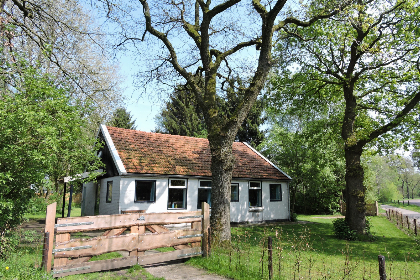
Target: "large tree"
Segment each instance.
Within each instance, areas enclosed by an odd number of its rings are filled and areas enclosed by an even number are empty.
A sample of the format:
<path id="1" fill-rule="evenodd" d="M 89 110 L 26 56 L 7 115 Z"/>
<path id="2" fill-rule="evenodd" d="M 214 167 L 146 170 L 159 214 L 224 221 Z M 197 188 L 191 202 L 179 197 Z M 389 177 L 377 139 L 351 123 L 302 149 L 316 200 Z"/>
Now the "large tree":
<path id="1" fill-rule="evenodd" d="M 374 0 L 364 1 L 360 0 L 345 8 L 344 12 L 336 15 L 329 20 L 317 22 L 309 28 L 303 29 L 296 25 L 291 25 L 284 29 L 287 39 L 278 45 L 279 68 L 278 97 L 297 106 L 312 110 L 326 104 L 342 113 L 340 122 L 346 165 L 346 187 L 345 198 L 347 205 L 346 220 L 352 230 L 362 233 L 365 228 L 365 197 L 364 172 L 361 162 L 361 155 L 366 147 L 387 148 L 394 148 L 418 132 L 418 119 L 420 95 L 419 60 L 420 31 L 419 26 L 419 5 L 417 1 L 388 1 Z"/>
<path id="2" fill-rule="evenodd" d="M 341 1 L 320 1 L 310 6 L 306 12 L 300 6 L 295 14 L 295 8 L 286 6 L 286 0 L 268 1 L 253 0 L 252 2 L 238 0 L 216 1 L 205 0 L 187 1 L 155 1 L 151 0 L 127 1 L 125 7 L 119 1 L 102 0 L 107 16 L 111 18 L 117 18 L 117 23 L 121 23 L 121 39 L 119 46 L 133 43 L 136 51 L 143 49 L 155 56 L 148 61 L 153 63 L 148 77 L 166 83 L 170 82 L 186 84 L 193 91 L 196 102 L 204 114 L 211 153 L 212 193 L 212 206 L 211 227 L 216 241 L 230 240 L 230 189 L 234 158 L 232 154 L 232 144 L 240 127 L 264 86 L 268 74 L 272 66 L 272 47 L 278 31 L 292 23 L 299 26 L 309 26 L 318 20 L 340 12 Z M 229 117 L 222 114 L 216 96 L 223 96 L 229 86 L 234 89 L 238 96 L 238 103 Z M 247 82 L 242 86 L 235 82 L 235 78 L 244 74 Z M 151 52 L 152 48 L 137 44 L 144 40 L 152 43 L 156 52 Z M 248 55 L 256 48 L 258 52 L 253 58 Z M 137 17 L 142 9 L 143 19 Z M 254 64 L 242 64 L 250 61 Z M 141 25 L 142 20 L 146 25 Z"/>

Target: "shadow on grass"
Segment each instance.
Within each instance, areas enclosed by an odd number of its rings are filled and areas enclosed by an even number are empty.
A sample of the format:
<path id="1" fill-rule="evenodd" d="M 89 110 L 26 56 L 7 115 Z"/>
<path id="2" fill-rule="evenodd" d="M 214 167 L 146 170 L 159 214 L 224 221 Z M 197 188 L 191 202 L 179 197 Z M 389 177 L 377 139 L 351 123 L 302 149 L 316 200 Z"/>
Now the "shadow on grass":
<path id="1" fill-rule="evenodd" d="M 366 260 L 377 260 L 378 255 L 383 255 L 388 259 L 396 261 L 407 261 L 409 258 L 418 260 L 420 251 L 418 243 L 415 238 L 406 235 L 384 218 L 377 217 L 373 227 L 374 241 L 353 241 L 339 240 L 334 236 L 333 231 L 332 221 L 314 222 L 303 224 L 283 224 L 264 226 L 255 226 L 236 228 L 232 230 L 232 239 L 235 245 L 241 248 L 247 247 L 256 249 L 261 246 L 270 235 L 273 239 L 273 248 L 281 248 L 297 250 L 307 248 L 321 255 L 330 256 L 342 256 L 349 253 L 353 258 L 358 258 Z M 376 230 L 375 224 L 380 224 Z"/>

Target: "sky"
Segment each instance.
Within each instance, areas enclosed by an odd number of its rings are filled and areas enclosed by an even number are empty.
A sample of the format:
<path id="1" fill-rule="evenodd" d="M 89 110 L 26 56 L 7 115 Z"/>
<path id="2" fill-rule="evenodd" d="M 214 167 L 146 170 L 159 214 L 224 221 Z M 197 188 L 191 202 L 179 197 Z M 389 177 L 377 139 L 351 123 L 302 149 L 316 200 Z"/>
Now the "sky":
<path id="1" fill-rule="evenodd" d="M 150 95 L 149 96 L 145 95 L 143 91 L 135 88 L 134 85 L 134 79 L 133 75 L 139 71 L 139 68 L 133 63 L 133 59 L 128 56 L 119 58 L 120 73 L 123 78 L 123 84 L 122 84 L 124 99 L 127 111 L 132 115 L 132 120 L 135 120 L 136 129 L 141 131 L 150 132 L 156 128 L 155 119 L 156 115 L 158 115 L 163 104 L 162 100 L 156 96 Z"/>

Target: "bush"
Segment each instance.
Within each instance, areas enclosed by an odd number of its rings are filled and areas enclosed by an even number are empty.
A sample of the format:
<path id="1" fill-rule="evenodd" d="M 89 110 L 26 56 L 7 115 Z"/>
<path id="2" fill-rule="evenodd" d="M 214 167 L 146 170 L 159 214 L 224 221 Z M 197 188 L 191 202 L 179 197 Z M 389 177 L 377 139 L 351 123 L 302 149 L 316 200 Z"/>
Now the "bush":
<path id="1" fill-rule="evenodd" d="M 340 218 L 333 221 L 334 233 L 335 236 L 340 239 L 351 240 L 355 240 L 357 239 L 357 235 L 356 231 L 352 230 L 350 230 L 350 228 L 344 218 Z"/>

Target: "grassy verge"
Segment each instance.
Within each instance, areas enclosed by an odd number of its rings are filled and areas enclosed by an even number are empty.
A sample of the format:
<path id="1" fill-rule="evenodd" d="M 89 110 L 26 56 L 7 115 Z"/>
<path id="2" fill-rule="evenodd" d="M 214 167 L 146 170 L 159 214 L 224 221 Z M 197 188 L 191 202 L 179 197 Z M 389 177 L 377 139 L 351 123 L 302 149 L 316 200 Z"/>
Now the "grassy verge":
<path id="1" fill-rule="evenodd" d="M 189 259 L 189 263 L 235 279 L 268 279 L 267 240 L 270 235 L 273 239 L 273 253 L 274 279 L 378 279 L 378 254 L 386 256 L 387 274 L 390 279 L 420 279 L 419 248 L 417 241 L 411 236 L 406 235 L 384 217 L 372 217 L 371 222 L 376 240 L 372 242 L 351 241 L 339 240 L 333 237 L 332 216 L 298 216 L 299 220 L 308 223 L 282 225 L 258 226 L 241 227 L 232 229 L 233 248 L 214 248 L 210 259 L 197 258 Z"/>

